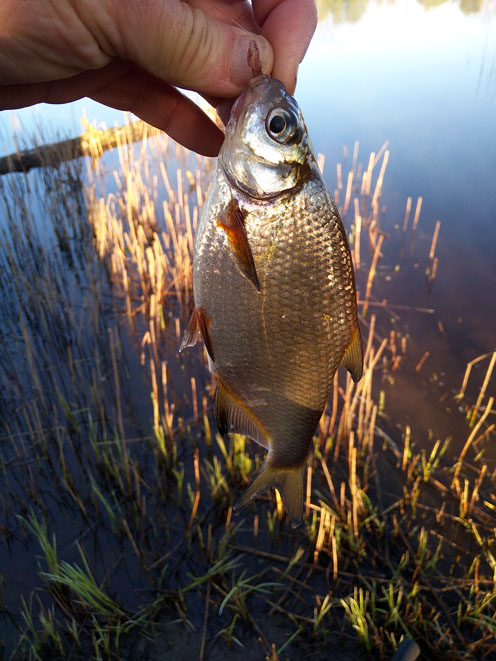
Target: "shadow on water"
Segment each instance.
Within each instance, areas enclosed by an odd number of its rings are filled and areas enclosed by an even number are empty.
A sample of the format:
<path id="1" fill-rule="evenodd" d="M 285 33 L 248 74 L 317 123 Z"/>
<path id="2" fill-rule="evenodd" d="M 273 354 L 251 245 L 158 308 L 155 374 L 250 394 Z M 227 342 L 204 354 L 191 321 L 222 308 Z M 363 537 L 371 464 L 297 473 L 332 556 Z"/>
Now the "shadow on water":
<path id="1" fill-rule="evenodd" d="M 316 435 L 308 473 L 305 526 L 296 532 L 288 528 L 280 500 L 273 494 L 256 502 L 240 520 L 232 517 L 232 504 L 264 457 L 240 435 L 224 441 L 216 434 L 212 414 L 212 385 L 202 346 L 178 357 L 177 350 L 192 307 L 191 266 L 194 234 L 212 163 L 190 154 L 153 131 L 140 145 L 125 144 L 103 157 L 99 146 L 87 161 L 0 179 L 0 333 L 0 460 L 1 474 L 0 576 L 1 594 L 0 643 L 4 658 L 164 658 L 173 653 L 178 658 L 328 658 L 329 649 L 339 646 L 341 659 L 389 658 L 405 635 L 413 637 L 430 656 L 455 653 L 459 659 L 495 652 L 494 572 L 496 568 L 494 541 L 494 409 L 489 382 L 490 354 L 475 366 L 462 396 L 457 399 L 463 374 L 426 377 L 425 367 L 434 345 L 422 338 L 434 286 L 442 239 L 424 234 L 415 199 L 393 234 L 381 228 L 385 205 L 382 190 L 389 152 L 386 145 L 360 165 L 358 149 L 337 172 L 336 199 L 348 227 L 357 276 L 362 329 L 366 349 L 364 378 L 356 387 L 344 373 L 336 374 L 334 391 Z"/>

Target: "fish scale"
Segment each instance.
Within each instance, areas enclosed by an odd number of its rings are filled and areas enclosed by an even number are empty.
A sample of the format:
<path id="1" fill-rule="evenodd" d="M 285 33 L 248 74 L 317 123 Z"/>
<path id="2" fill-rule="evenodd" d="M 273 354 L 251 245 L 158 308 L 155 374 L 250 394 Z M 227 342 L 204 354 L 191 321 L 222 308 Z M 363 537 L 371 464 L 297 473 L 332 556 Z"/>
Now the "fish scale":
<path id="1" fill-rule="evenodd" d="M 194 344 L 201 329 L 209 355 L 209 367 L 217 377 L 216 416 L 220 431 L 244 433 L 269 450 L 264 465 L 238 504 L 243 508 L 255 497 L 271 486 L 278 488 L 294 525 L 302 518 L 304 468 L 311 440 L 330 394 L 335 371 L 342 362 L 357 381 L 362 375 L 362 349 L 357 319 L 356 298 L 352 261 L 342 222 L 316 164 L 300 109 L 279 81 L 258 74 L 233 109 L 209 194 L 203 207 L 196 236 L 193 274 L 195 310 L 182 347 Z M 282 144 L 280 134 L 271 135 L 272 127 L 294 133 Z M 279 121 L 270 124 L 275 113 Z"/>

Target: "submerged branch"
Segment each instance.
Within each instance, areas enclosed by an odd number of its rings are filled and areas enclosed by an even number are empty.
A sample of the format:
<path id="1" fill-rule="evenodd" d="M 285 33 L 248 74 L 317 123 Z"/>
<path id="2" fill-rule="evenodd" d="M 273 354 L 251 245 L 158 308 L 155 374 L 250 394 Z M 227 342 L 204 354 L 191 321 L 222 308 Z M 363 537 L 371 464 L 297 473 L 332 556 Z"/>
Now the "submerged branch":
<path id="1" fill-rule="evenodd" d="M 44 167 L 58 167 L 61 163 L 89 155 L 99 157 L 106 151 L 122 144 L 126 145 L 142 140 L 149 135 L 153 135 L 158 130 L 141 121 L 134 121 L 123 126 L 100 130 L 86 123 L 86 129 L 82 135 L 76 138 L 64 140 L 51 144 L 36 146 L 35 148 L 16 152 L 0 158 L 0 175 L 16 172 L 27 172 L 33 168 Z"/>

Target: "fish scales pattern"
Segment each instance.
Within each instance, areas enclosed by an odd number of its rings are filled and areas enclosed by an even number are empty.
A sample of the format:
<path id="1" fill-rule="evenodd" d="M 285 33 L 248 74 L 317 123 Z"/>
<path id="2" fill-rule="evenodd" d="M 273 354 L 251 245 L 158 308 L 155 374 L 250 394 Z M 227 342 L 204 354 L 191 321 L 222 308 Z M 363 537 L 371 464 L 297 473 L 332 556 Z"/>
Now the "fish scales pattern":
<path id="1" fill-rule="evenodd" d="M 213 199 L 211 213 L 202 214 L 206 221 L 199 229 L 195 269 L 195 300 L 206 312 L 211 322 L 209 331 L 216 359 L 213 367 L 217 376 L 239 403 L 247 408 L 260 423 L 271 440 L 274 466 L 293 466 L 306 458 L 309 443 L 330 393 L 334 373 L 343 355 L 352 329 L 356 325 L 355 298 L 351 260 L 342 225 L 331 200 L 321 181 L 312 179 L 305 183 L 297 194 L 282 199 L 270 207 L 250 200 L 239 200 L 246 212 L 246 228 L 261 288 L 260 293 L 238 269 L 228 248 L 225 234 L 215 220 L 231 199 L 232 191 L 223 173 L 219 171 L 207 204 Z"/>
<path id="2" fill-rule="evenodd" d="M 293 526 L 300 524 L 303 514 L 305 464 L 311 440 L 330 393 L 335 371 L 341 362 L 356 381 L 361 378 L 363 359 L 357 316 L 353 268 L 344 228 L 316 163 L 300 108 L 281 83 L 256 70 L 246 89 L 234 105 L 214 175 L 212 188 L 203 208 L 196 237 L 193 275 L 195 308 L 181 348 L 194 344 L 201 330 L 209 353 L 209 367 L 216 376 L 215 416 L 221 433 L 236 432 L 249 436 L 268 450 L 263 466 L 234 508 L 242 509 L 271 486 L 279 490 Z"/>

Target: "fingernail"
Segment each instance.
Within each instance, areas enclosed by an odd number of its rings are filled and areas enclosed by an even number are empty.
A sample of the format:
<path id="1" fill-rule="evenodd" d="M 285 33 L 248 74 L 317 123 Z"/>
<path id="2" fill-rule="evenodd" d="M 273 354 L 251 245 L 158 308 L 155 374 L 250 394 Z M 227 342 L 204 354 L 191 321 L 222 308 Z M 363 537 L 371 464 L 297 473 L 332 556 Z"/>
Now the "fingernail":
<path id="1" fill-rule="evenodd" d="M 253 76 L 252 70 L 248 64 L 248 55 L 250 43 L 255 41 L 258 47 L 263 73 L 269 75 L 272 69 L 273 57 L 272 48 L 267 40 L 263 37 L 259 35 L 240 34 L 237 41 L 231 62 L 230 76 L 231 82 L 242 88 L 246 86 L 248 82 Z"/>

